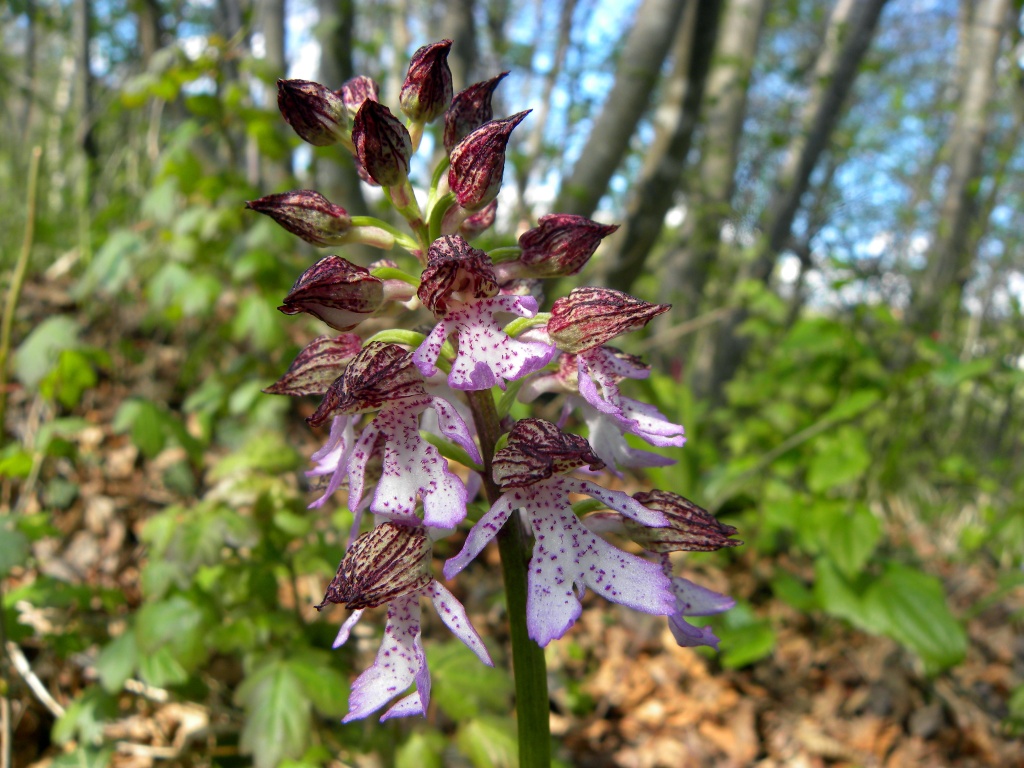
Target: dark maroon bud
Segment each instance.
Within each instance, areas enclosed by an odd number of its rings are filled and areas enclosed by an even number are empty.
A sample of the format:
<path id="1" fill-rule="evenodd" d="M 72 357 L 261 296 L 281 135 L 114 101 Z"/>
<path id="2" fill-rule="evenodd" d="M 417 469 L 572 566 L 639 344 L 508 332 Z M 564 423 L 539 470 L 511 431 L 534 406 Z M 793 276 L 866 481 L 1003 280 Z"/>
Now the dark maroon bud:
<path id="1" fill-rule="evenodd" d="M 379 85 L 371 78 L 361 74 L 345 82 L 339 90 L 334 92 L 341 97 L 350 118 L 354 118 L 362 104 L 365 100 L 379 101 Z"/>
<path id="2" fill-rule="evenodd" d="M 341 97 L 319 83 L 303 80 L 278 80 L 278 103 L 280 111 L 286 120 L 303 140 L 316 146 L 329 146 L 341 141 L 346 141 L 348 136 L 348 115 Z"/>
<path id="3" fill-rule="evenodd" d="M 491 120 L 493 116 L 492 105 L 492 97 L 497 85 L 510 73 L 506 71 L 488 80 L 472 84 L 455 96 L 445 115 L 445 124 L 443 140 L 446 151 L 450 153 L 456 145 L 473 131 Z"/>
<path id="4" fill-rule="evenodd" d="M 350 361 L 343 374 L 332 384 L 315 412 L 306 420 L 314 427 L 320 426 L 334 415 L 359 413 L 378 409 L 386 402 L 407 397 L 424 395 L 423 377 L 411 360 L 411 354 L 398 345 L 375 341 L 365 345 L 357 356 Z"/>
<path id="5" fill-rule="evenodd" d="M 627 532 L 634 541 L 648 551 L 659 553 L 678 551 L 711 551 L 741 545 L 741 541 L 730 539 L 737 531 L 734 527 L 720 522 L 709 512 L 680 495 L 662 490 L 654 490 L 647 492 L 639 492 L 632 495 L 638 502 L 649 509 L 660 512 L 669 520 L 669 525 L 662 528 L 649 528 L 625 517 L 624 524 Z"/>
<path id="6" fill-rule="evenodd" d="M 459 227 L 459 234 L 466 239 L 469 240 L 479 235 L 488 229 L 494 224 L 497 208 L 497 200 L 494 200 L 484 208 L 465 219 Z"/>
<path id="7" fill-rule="evenodd" d="M 296 190 L 279 194 L 269 195 L 246 203 L 247 208 L 269 216 L 285 229 L 317 247 L 342 244 L 351 226 L 351 220 L 345 209 L 332 203 L 319 193 L 313 190 Z"/>
<path id="8" fill-rule="evenodd" d="M 441 316 L 447 312 L 449 302 L 462 302 L 496 295 L 499 290 L 492 263 L 486 253 L 471 246 L 459 235 L 446 235 L 434 241 L 428 249 L 427 266 L 421 274 L 421 282 L 417 294 L 424 306 Z"/>
<path id="9" fill-rule="evenodd" d="M 478 211 L 496 198 L 502 182 L 507 144 L 512 131 L 530 112 L 524 111 L 505 119 L 488 122 L 472 132 L 456 145 L 451 152 L 448 178 L 450 187 L 461 207 L 470 211 Z"/>
<path id="10" fill-rule="evenodd" d="M 523 234 L 518 241 L 522 251 L 520 262 L 528 268 L 527 274 L 538 277 L 552 277 L 573 275 L 579 272 L 596 250 L 602 239 L 619 229 L 617 225 L 603 225 L 581 216 L 568 214 L 551 214 L 540 218 L 539 225 Z"/>
<path id="11" fill-rule="evenodd" d="M 555 300 L 547 326 L 551 339 L 561 351 L 576 354 L 600 346 L 618 335 L 642 328 L 653 318 L 669 310 L 671 305 L 651 304 L 616 290 L 596 287 L 585 287 L 572 290 L 568 296 Z"/>
<path id="12" fill-rule="evenodd" d="M 413 152 L 410 134 L 401 121 L 394 117 L 388 108 L 375 101 L 366 100 L 360 107 L 353 122 L 352 137 L 355 152 L 358 161 L 373 180 L 383 186 L 395 186 L 404 183 L 408 176 L 410 159 Z"/>
<path id="13" fill-rule="evenodd" d="M 453 91 L 452 76 L 447 59 L 453 41 L 446 39 L 420 48 L 413 54 L 406 78 L 401 89 L 399 101 L 401 110 L 414 122 L 423 123 L 430 123 L 445 112 L 451 103 Z"/>
<path id="14" fill-rule="evenodd" d="M 356 334 L 343 334 L 336 337 L 324 336 L 319 337 L 302 350 L 292 363 L 287 371 L 277 382 L 262 391 L 266 393 L 296 396 L 315 395 L 323 395 L 328 391 L 330 384 L 340 376 L 350 361 L 360 350 L 361 340 Z"/>
<path id="15" fill-rule="evenodd" d="M 322 602 L 315 607 L 320 610 L 329 603 L 344 604 L 351 610 L 377 607 L 397 598 L 425 588 L 431 583 L 430 566 L 431 543 L 424 527 L 391 522 L 384 522 L 356 539 L 343 558 Z"/>
<path id="16" fill-rule="evenodd" d="M 557 474 L 565 473 L 586 465 L 596 471 L 606 466 L 597 456 L 583 437 L 563 432 L 553 423 L 537 418 L 520 419 L 510 432 L 505 447 L 495 453 L 492 474 L 494 481 L 504 488 L 527 486 Z"/>
<path id="17" fill-rule="evenodd" d="M 279 310 L 288 315 L 304 312 L 312 315 L 339 331 L 349 331 L 380 307 L 384 299 L 383 283 L 366 269 L 337 256 L 332 255 L 322 259 L 299 277 Z"/>

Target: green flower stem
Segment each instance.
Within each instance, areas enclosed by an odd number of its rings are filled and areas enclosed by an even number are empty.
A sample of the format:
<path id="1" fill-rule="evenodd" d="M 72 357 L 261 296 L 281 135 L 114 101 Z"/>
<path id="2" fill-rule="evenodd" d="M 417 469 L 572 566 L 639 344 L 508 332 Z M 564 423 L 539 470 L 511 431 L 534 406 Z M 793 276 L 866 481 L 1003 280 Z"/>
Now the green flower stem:
<path id="1" fill-rule="evenodd" d="M 353 228 L 362 227 L 380 229 L 395 237 L 395 243 L 404 249 L 409 250 L 414 250 L 419 248 L 419 243 L 409 236 L 409 235 L 398 228 L 383 220 L 372 216 L 351 216 L 351 224 Z"/>
<path id="2" fill-rule="evenodd" d="M 517 245 L 513 246 L 498 247 L 487 252 L 493 263 L 497 264 L 518 259 L 522 252 L 522 248 Z"/>
<path id="3" fill-rule="evenodd" d="M 550 730 L 546 667 L 543 649 L 529 637 L 526 621 L 527 583 L 530 550 L 517 509 L 497 534 L 502 564 L 511 634 L 513 671 L 515 683 L 520 768 L 550 768 Z M 480 441 L 484 464 L 484 487 L 489 502 L 493 504 L 501 495 L 501 488 L 492 480 L 491 464 L 495 446 L 501 434 L 500 422 L 491 390 L 466 392 Z"/>

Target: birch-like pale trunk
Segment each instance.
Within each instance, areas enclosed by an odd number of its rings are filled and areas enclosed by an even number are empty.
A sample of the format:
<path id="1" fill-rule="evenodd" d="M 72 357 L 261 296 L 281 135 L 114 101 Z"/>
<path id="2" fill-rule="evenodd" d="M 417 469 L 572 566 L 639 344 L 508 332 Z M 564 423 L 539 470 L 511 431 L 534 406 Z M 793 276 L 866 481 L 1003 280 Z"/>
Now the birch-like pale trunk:
<path id="1" fill-rule="evenodd" d="M 615 80 L 568 179 L 562 183 L 554 209 L 563 213 L 591 216 L 607 189 L 610 179 L 623 160 L 638 123 L 648 108 L 652 94 L 680 23 L 686 0 L 643 0 L 636 13 L 636 21 L 626 37 L 624 47 L 616 71 Z"/>

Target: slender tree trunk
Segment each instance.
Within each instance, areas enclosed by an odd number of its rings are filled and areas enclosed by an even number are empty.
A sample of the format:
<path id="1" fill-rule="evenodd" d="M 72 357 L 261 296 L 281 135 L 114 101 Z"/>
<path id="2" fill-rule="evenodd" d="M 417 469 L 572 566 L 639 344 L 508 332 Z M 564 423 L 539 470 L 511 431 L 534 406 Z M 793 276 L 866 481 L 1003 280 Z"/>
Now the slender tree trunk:
<path id="1" fill-rule="evenodd" d="M 286 0 L 260 0 L 260 25 L 264 39 L 264 64 L 263 77 L 260 83 L 265 103 L 273 110 L 276 103 L 276 79 L 287 77 L 286 36 Z M 260 177 L 260 189 L 267 191 L 281 191 L 289 182 L 292 174 L 290 153 L 286 153 L 283 158 L 260 156 L 255 136 L 249 136 L 247 151 L 255 154 Z M 282 121 L 276 121 L 275 125 L 283 145 L 287 140 L 287 130 Z"/>
<path id="2" fill-rule="evenodd" d="M 636 22 L 626 38 L 613 86 L 593 126 L 581 155 L 575 164 L 568 180 L 561 187 L 554 210 L 590 217 L 605 192 L 611 177 L 622 161 L 637 125 L 646 110 L 681 19 L 686 0 L 643 0 L 636 14 Z"/>
<path id="3" fill-rule="evenodd" d="M 450 0 L 444 6 L 445 11 L 441 26 L 441 37 L 451 39 L 453 43 L 448 59 L 453 78 L 455 92 L 479 80 L 477 64 L 479 55 L 474 17 L 475 0 Z"/>
<path id="4" fill-rule="evenodd" d="M 694 201 L 694 209 L 690 214 L 689 243 L 679 243 L 666 260 L 665 272 L 680 275 L 672 287 L 679 292 L 684 320 L 701 312 L 704 291 L 720 257 L 722 227 L 733 214 L 732 201 L 743 124 L 753 66 L 767 11 L 767 0 L 729 0 L 724 11 L 722 26 L 706 88 L 700 163 L 698 168 L 699 188 Z"/>
<path id="5" fill-rule="evenodd" d="M 990 105 L 996 89 L 996 66 L 1003 36 L 1009 26 L 1010 0 L 983 0 L 974 9 L 970 32 L 963 44 L 967 46 L 966 63 L 963 74 L 965 78 L 951 134 L 945 149 L 949 162 L 949 174 L 938 219 L 938 225 L 924 281 L 918 292 L 913 313 L 915 324 L 923 330 L 933 330 L 941 326 L 943 315 L 956 316 L 964 286 L 969 276 L 974 254 L 967 248 L 970 226 L 976 215 L 976 187 L 982 168 L 982 155 L 990 125 Z"/>
<path id="6" fill-rule="evenodd" d="M 801 116 L 801 128 L 793 138 L 777 177 L 775 194 L 761 219 L 763 233 L 760 247 L 745 276 L 767 283 L 778 255 L 787 244 L 792 227 L 816 164 L 827 147 L 872 39 L 886 0 L 839 0 L 830 20 L 825 41 L 813 68 L 810 92 Z M 748 314 L 741 305 L 717 331 L 710 368 L 698 372 L 694 383 L 698 394 L 719 403 L 724 393 L 724 384 L 731 379 L 742 362 L 748 344 L 737 333 Z"/>
<path id="7" fill-rule="evenodd" d="M 665 216 L 675 202 L 677 193 L 682 185 L 684 172 L 700 110 L 723 4 L 720 0 L 703 0 L 687 8 L 685 23 L 680 25 L 674 49 L 675 67 L 668 84 L 666 98 L 658 110 L 657 137 L 645 160 L 644 166 L 629 205 L 624 230 L 613 240 L 618 246 L 612 259 L 613 267 L 606 279 L 606 285 L 627 292 L 643 269 L 644 264 L 660 236 Z"/>

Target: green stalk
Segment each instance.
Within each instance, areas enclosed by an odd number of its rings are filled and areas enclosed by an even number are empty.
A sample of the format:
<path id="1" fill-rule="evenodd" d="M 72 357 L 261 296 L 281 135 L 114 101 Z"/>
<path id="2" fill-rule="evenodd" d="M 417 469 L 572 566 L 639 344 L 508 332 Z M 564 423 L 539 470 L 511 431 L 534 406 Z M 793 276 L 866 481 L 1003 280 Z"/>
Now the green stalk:
<path id="1" fill-rule="evenodd" d="M 15 310 L 18 303 L 26 275 L 33 243 L 37 201 L 36 202 L 40 162 L 42 150 L 39 146 L 33 148 L 30 160 L 27 194 L 27 212 L 22 247 L 11 278 L 0 323 L 0 445 L 3 441 L 6 411 L 7 363 L 10 351 Z"/>
<path id="2" fill-rule="evenodd" d="M 498 533 L 498 542 L 505 586 L 512 645 L 512 659 L 515 684 L 520 768 L 550 768 L 550 730 L 546 667 L 543 649 L 528 636 L 526 617 L 528 567 L 530 548 L 523 530 L 518 510 L 515 510 Z M 501 495 L 501 488 L 492 480 L 491 463 L 496 443 L 501 434 L 500 422 L 491 390 L 467 392 L 469 403 L 480 440 L 484 464 L 483 480 L 488 501 L 493 504 Z"/>

